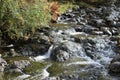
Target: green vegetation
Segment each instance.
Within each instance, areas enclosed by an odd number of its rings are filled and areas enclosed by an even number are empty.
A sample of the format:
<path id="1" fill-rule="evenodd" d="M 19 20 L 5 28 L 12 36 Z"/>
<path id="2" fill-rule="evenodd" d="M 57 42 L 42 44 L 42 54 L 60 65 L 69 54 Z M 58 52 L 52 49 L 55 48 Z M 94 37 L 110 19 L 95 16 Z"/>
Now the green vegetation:
<path id="1" fill-rule="evenodd" d="M 54 63 L 54 64 L 47 69 L 47 70 L 50 74 L 50 76 L 56 76 L 62 73 L 63 73 L 64 69 L 62 64 L 58 63 Z"/>
<path id="2" fill-rule="evenodd" d="M 31 75 L 36 73 L 40 73 L 39 74 L 43 71 L 41 70 L 44 69 L 46 65 L 47 66 L 48 63 L 44 62 L 45 63 L 35 62 L 29 62 L 31 63 L 30 66 L 27 67 L 23 69 L 24 72 L 28 74 L 32 74 Z"/>
<path id="3" fill-rule="evenodd" d="M 64 4 L 62 3 L 60 4 L 60 8 L 59 9 L 60 13 L 64 13 L 67 9 L 73 9 L 71 8 L 78 6 L 69 2 L 68 2 Z"/>
<path id="4" fill-rule="evenodd" d="M 50 16 L 48 11 L 45 8 L 47 4 L 46 2 L 43 2 L 43 0 L 30 0 L 35 2 L 31 2 L 27 0 L 0 0 L 0 35 L 6 37 L 10 37 L 10 39 L 14 39 L 16 40 L 21 38 L 29 34 L 35 33 L 34 32 L 37 27 L 39 27 L 47 25 L 49 20 L 50 20 Z"/>
<path id="5" fill-rule="evenodd" d="M 11 64 L 15 61 L 24 60 L 29 60 L 29 57 L 24 56 L 20 57 L 22 56 L 17 56 L 15 57 L 4 57 L 4 59 L 8 62 L 6 63 Z"/>

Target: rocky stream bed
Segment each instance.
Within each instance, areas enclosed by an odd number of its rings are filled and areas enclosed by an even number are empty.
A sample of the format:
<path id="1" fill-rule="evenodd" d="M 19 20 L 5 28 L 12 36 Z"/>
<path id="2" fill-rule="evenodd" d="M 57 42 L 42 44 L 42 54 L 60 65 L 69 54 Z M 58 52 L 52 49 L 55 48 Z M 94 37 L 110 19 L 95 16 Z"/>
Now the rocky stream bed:
<path id="1" fill-rule="evenodd" d="M 48 27 L 46 27 L 38 29 L 34 35 L 31 35 L 29 41 L 27 42 L 12 43 L 7 45 L 1 46 L 0 51 L 0 80 L 54 80 L 120 80 L 120 26 L 120 4 L 119 0 L 118 1 L 115 5 L 107 6 L 101 6 L 94 8 L 88 8 L 77 6 L 79 7 L 74 8 L 71 10 L 67 10 L 66 13 L 62 14 L 58 17 L 57 23 L 53 24 Z"/>

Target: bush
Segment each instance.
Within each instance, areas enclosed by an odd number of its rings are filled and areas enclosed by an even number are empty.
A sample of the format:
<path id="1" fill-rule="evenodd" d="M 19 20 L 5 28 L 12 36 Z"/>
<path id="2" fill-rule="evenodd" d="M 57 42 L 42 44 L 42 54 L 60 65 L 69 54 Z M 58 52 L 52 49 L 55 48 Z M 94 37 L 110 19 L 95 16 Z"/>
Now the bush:
<path id="1" fill-rule="evenodd" d="M 2 35 L 3 36 L 10 37 L 10 39 L 19 39 L 26 35 L 34 33 L 34 32 L 37 27 L 44 26 L 47 24 L 50 19 L 50 16 L 48 11 L 44 9 L 46 8 L 44 7 L 47 7 L 47 2 L 44 2 L 44 0 L 0 0 L 0 31 Z"/>

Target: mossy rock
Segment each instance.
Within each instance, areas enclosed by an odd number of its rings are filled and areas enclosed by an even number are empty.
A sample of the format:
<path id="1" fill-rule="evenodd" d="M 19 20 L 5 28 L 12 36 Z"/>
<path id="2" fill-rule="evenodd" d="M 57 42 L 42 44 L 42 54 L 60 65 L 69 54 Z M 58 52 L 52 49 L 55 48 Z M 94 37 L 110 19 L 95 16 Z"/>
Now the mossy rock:
<path id="1" fill-rule="evenodd" d="M 46 62 L 41 62 L 43 63 L 37 62 L 31 62 L 31 65 L 23 69 L 24 72 L 28 74 L 30 74 L 34 76 L 34 74 L 38 74 L 42 72 L 42 68 L 43 70 L 47 64 Z"/>
<path id="2" fill-rule="evenodd" d="M 8 64 L 12 64 L 14 61 L 25 60 L 29 60 L 29 57 L 23 56 L 18 56 L 16 57 L 7 57 L 3 58 L 7 61 Z"/>
<path id="3" fill-rule="evenodd" d="M 62 73 L 63 73 L 64 69 L 62 64 L 58 63 L 54 63 L 54 64 L 47 69 L 47 70 L 50 74 L 50 76 L 57 76 Z"/>
<path id="4" fill-rule="evenodd" d="M 3 79 L 4 80 L 9 80 L 7 79 L 11 80 L 14 80 L 17 76 L 22 75 L 21 73 L 17 72 L 4 72 Z"/>

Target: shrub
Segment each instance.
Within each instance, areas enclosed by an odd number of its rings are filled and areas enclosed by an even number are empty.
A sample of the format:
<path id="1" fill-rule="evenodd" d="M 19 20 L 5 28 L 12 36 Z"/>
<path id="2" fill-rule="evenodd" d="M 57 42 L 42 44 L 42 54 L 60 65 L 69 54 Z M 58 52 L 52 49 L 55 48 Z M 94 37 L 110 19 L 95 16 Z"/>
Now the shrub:
<path id="1" fill-rule="evenodd" d="M 44 7 L 47 7 L 47 2 L 46 2 L 43 0 L 0 0 L 0 31 L 3 37 L 4 36 L 9 37 L 11 39 L 19 39 L 25 36 L 25 35 L 32 34 L 33 34 L 36 28 L 38 27 L 45 26 L 48 22 L 50 20 L 50 16 L 48 11 L 44 9 L 46 8 Z"/>

